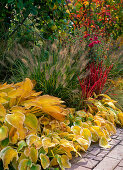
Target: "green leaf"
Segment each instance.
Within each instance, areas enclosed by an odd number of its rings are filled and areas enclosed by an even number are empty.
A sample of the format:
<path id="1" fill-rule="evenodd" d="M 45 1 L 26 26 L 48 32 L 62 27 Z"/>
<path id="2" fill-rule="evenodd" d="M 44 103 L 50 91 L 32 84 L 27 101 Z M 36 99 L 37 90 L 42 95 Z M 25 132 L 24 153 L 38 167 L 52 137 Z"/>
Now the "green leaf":
<path id="1" fill-rule="evenodd" d="M 26 142 L 24 140 L 20 140 L 22 141 L 18 142 L 18 146 L 17 151 L 19 151 L 25 146 L 27 146 Z"/>

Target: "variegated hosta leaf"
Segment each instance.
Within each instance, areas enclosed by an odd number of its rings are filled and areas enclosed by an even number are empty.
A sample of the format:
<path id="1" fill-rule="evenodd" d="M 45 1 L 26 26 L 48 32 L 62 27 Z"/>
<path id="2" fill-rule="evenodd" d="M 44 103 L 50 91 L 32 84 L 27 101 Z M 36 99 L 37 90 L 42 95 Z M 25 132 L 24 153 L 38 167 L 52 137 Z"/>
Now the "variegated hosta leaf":
<path id="1" fill-rule="evenodd" d="M 31 168 L 29 169 L 32 170 L 41 170 L 41 166 L 37 164 L 32 164 Z"/>
<path id="2" fill-rule="evenodd" d="M 12 144 L 18 143 L 17 142 L 17 141 L 19 137 L 19 133 L 18 133 L 16 128 L 12 127 L 11 128 L 9 132 L 9 139 Z"/>
<path id="3" fill-rule="evenodd" d="M 120 120 L 122 127 L 123 125 L 123 112 L 119 112 L 117 116 L 118 116 L 119 122 Z"/>
<path id="4" fill-rule="evenodd" d="M 40 155 L 41 163 L 42 166 L 44 170 L 45 169 L 49 167 L 50 163 L 49 157 L 46 155 L 41 153 Z"/>
<path id="5" fill-rule="evenodd" d="M 23 147 L 27 146 L 26 142 L 23 140 L 22 140 L 18 142 L 18 146 L 17 151 L 21 151 L 19 150 L 23 149 Z"/>
<path id="6" fill-rule="evenodd" d="M 2 104 L 0 102 L 0 121 L 2 121 L 3 122 L 6 114 L 6 110 Z"/>
<path id="7" fill-rule="evenodd" d="M 110 122 L 108 121 L 106 121 L 106 124 L 108 124 L 110 128 L 111 132 L 111 134 L 115 134 L 116 133 L 116 129 L 114 125 Z M 106 125 L 106 127 L 107 127 L 107 126 Z"/>
<path id="8" fill-rule="evenodd" d="M 105 136 L 105 135 L 101 127 L 97 126 L 92 126 L 91 128 L 97 132 L 99 138 L 103 136 Z"/>
<path id="9" fill-rule="evenodd" d="M 58 165 L 57 158 L 55 157 L 51 160 L 50 165 L 51 167 L 55 167 L 54 166 Z"/>
<path id="10" fill-rule="evenodd" d="M 59 141 L 58 140 L 54 138 L 52 139 L 48 137 L 44 137 L 42 140 L 42 146 L 45 148 L 53 147 L 59 144 Z"/>
<path id="11" fill-rule="evenodd" d="M 42 142 L 41 138 L 35 135 L 30 135 L 28 136 L 26 141 L 28 146 L 30 146 L 34 144 L 37 149 L 40 149 L 42 146 Z"/>
<path id="12" fill-rule="evenodd" d="M 38 151 L 35 147 L 31 147 L 30 149 L 29 158 L 30 158 L 32 162 L 36 163 L 38 158 Z"/>
<path id="13" fill-rule="evenodd" d="M 8 169 L 8 164 L 10 164 L 10 163 L 13 159 L 14 158 L 18 159 L 18 154 L 16 150 L 10 147 L 8 147 L 4 148 L 2 151 L 1 149 L 0 156 L 3 162 L 4 169 Z"/>
<path id="14" fill-rule="evenodd" d="M 92 142 L 97 142 L 99 139 L 98 133 L 96 132 L 97 131 L 92 128 L 90 128 L 91 134 L 92 136 L 92 140 L 91 138 Z"/>
<path id="15" fill-rule="evenodd" d="M 29 113 L 25 115 L 25 121 L 24 122 L 25 126 L 29 128 L 30 129 L 37 129 L 38 127 L 38 121 L 35 115 L 30 113 Z"/>
<path id="16" fill-rule="evenodd" d="M 81 132 L 81 136 L 85 138 L 89 143 L 90 145 L 92 136 L 90 130 L 86 128 L 83 128 Z"/>
<path id="17" fill-rule="evenodd" d="M 19 170 L 28 170 L 26 169 L 31 168 L 32 164 L 31 160 L 27 159 L 22 159 L 19 164 L 18 169 Z"/>
<path id="18" fill-rule="evenodd" d="M 0 128 L 0 141 L 1 141 L 8 137 L 8 127 L 7 126 L 3 126 L 1 127 Z"/>
<path id="19" fill-rule="evenodd" d="M 102 136 L 99 141 L 99 145 L 102 147 L 106 148 L 110 148 L 111 147 L 108 143 L 108 141 L 106 137 Z"/>
<path id="20" fill-rule="evenodd" d="M 71 167 L 71 163 L 70 165 L 69 160 L 67 156 L 65 155 L 60 156 L 62 155 L 55 155 L 55 156 L 57 159 L 57 161 L 59 165 L 62 170 L 65 170 L 65 168 L 70 168 Z"/>
<path id="21" fill-rule="evenodd" d="M 77 137 L 73 140 L 77 141 L 81 146 L 82 148 L 82 150 L 86 151 L 90 145 L 89 141 L 81 137 Z"/>
<path id="22" fill-rule="evenodd" d="M 5 118 L 7 122 L 13 126 L 14 127 L 18 129 L 19 129 L 23 128 L 23 124 L 25 119 L 25 115 L 24 114 L 20 112 L 18 112 L 11 114 L 7 114 Z"/>
<path id="23" fill-rule="evenodd" d="M 81 127 L 76 125 L 77 126 L 73 126 L 72 125 L 71 130 L 75 135 L 80 135 L 80 134 L 82 130 L 82 128 Z"/>

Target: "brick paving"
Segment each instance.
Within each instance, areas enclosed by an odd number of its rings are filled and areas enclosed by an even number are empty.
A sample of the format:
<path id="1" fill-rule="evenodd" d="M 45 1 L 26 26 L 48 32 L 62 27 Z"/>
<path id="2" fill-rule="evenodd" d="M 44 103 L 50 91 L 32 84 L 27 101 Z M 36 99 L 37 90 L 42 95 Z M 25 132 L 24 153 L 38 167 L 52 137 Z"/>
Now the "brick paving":
<path id="1" fill-rule="evenodd" d="M 74 158 L 71 162 L 72 165 L 71 168 L 65 170 L 123 170 L 123 129 L 118 128 L 117 131 L 117 133 L 115 135 L 111 136 L 112 140 L 108 143 L 111 145 L 111 148 L 107 149 L 102 148 L 97 144 L 92 144 L 86 153 L 81 153 L 82 157 Z"/>

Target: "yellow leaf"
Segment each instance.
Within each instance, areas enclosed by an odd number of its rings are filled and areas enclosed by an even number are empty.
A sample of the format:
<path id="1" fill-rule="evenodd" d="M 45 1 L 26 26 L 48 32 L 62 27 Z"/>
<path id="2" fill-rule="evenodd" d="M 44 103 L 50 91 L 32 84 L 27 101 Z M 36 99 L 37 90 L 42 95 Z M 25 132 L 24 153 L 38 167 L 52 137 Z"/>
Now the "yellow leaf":
<path id="1" fill-rule="evenodd" d="M 77 137 L 73 139 L 76 141 L 81 145 L 82 149 L 82 150 L 86 151 L 90 145 L 90 143 L 88 142 L 89 141 L 81 137 Z"/>
<path id="2" fill-rule="evenodd" d="M 51 160 L 50 165 L 52 167 L 58 165 L 57 158 L 55 157 Z"/>
<path id="3" fill-rule="evenodd" d="M 106 137 L 102 136 L 99 141 L 99 145 L 102 147 L 106 148 L 110 148 L 111 147 L 108 143 L 108 139 L 107 141 Z"/>
<path id="4" fill-rule="evenodd" d="M 90 130 L 86 128 L 83 128 L 81 132 L 81 136 L 85 138 L 89 143 L 90 145 L 92 136 Z"/>
<path id="5" fill-rule="evenodd" d="M 31 160 L 27 159 L 22 159 L 19 164 L 18 169 L 19 170 L 28 170 L 26 169 L 31 168 L 32 164 Z"/>
<path id="6" fill-rule="evenodd" d="M 30 130 L 30 128 L 33 129 L 37 129 L 38 127 L 38 121 L 35 115 L 30 113 L 29 113 L 25 115 L 25 121 L 24 122 L 25 126 L 29 128 Z"/>
<path id="7" fill-rule="evenodd" d="M 123 112 L 119 112 L 117 116 L 118 116 L 119 122 L 120 120 L 122 127 L 123 125 Z"/>
<path id="8" fill-rule="evenodd" d="M 55 146 L 59 144 L 59 141 L 56 139 L 52 139 L 48 137 L 44 137 L 42 140 L 42 144 L 44 148 L 54 147 Z"/>
<path id="9" fill-rule="evenodd" d="M 66 168 L 70 168 L 71 167 L 71 163 L 70 165 L 69 159 L 66 155 L 62 155 L 61 158 L 61 162 L 63 167 Z"/>
<path id="10" fill-rule="evenodd" d="M 72 126 L 71 129 L 72 132 L 77 135 L 81 135 L 80 134 L 82 130 L 83 129 L 79 126 L 75 125 L 76 126 Z"/>
<path id="11" fill-rule="evenodd" d="M 24 114 L 20 112 L 18 112 L 11 114 L 7 114 L 5 118 L 6 121 L 14 127 L 18 129 L 20 129 L 24 126 L 23 125 L 25 119 L 25 115 Z"/>
<path id="12" fill-rule="evenodd" d="M 36 163 L 38 158 L 38 150 L 33 147 L 30 148 L 29 158 L 30 158 L 32 162 Z"/>
<path id="13" fill-rule="evenodd" d="M 45 169 L 49 167 L 50 163 L 49 157 L 41 153 L 40 155 L 41 163 L 42 166 L 44 170 Z"/>
<path id="14" fill-rule="evenodd" d="M 5 148 L 0 152 L 3 153 L 1 157 L 3 161 L 3 163 L 4 169 L 8 169 L 8 163 L 9 165 L 12 160 L 13 160 L 14 156 L 17 160 L 18 159 L 18 155 L 17 151 L 10 147 L 7 149 Z M 5 150 L 5 151 L 4 152 L 4 150 Z"/>
<path id="15" fill-rule="evenodd" d="M 1 141 L 8 137 L 8 127 L 7 126 L 3 126 L 1 127 L 0 128 L 0 141 Z"/>
<path id="16" fill-rule="evenodd" d="M 97 126 L 92 126 L 91 128 L 97 132 L 99 138 L 103 136 L 105 136 L 105 135 L 101 127 Z"/>
<path id="17" fill-rule="evenodd" d="M 2 104 L 0 102 L 0 117 L 4 117 L 5 119 L 6 111 L 6 110 Z"/>
<path id="18" fill-rule="evenodd" d="M 18 143 L 17 142 L 17 141 L 19 137 L 19 135 L 16 128 L 12 127 L 11 128 L 9 132 L 9 139 L 12 144 Z"/>
<path id="19" fill-rule="evenodd" d="M 42 147 L 42 143 L 41 138 L 35 135 L 30 135 L 28 136 L 26 141 L 28 146 L 32 146 L 34 144 L 37 149 L 40 149 Z"/>
<path id="20" fill-rule="evenodd" d="M 99 140 L 98 133 L 96 132 L 97 131 L 92 128 L 90 128 L 90 129 L 92 136 L 92 140 L 91 138 L 92 142 L 97 142 Z"/>
<path id="21" fill-rule="evenodd" d="M 7 102 L 9 101 L 4 98 L 0 97 L 0 103 L 2 104 L 9 103 Z"/>

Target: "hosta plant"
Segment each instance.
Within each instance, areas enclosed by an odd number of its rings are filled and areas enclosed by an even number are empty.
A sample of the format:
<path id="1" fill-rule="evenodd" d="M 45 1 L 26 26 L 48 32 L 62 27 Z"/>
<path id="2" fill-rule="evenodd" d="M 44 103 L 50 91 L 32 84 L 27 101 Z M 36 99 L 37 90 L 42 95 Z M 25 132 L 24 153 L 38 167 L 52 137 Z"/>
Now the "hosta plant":
<path id="1" fill-rule="evenodd" d="M 26 78 L 25 81 L 19 83 L 13 84 L 1 84 L 0 87 L 0 159 L 2 160 L 4 169 L 9 169 L 10 164 L 15 170 L 37 170 L 50 168 L 56 166 L 62 169 L 69 168 L 71 167 L 69 160 L 72 159 L 72 152 L 76 156 L 81 156 L 80 151 L 86 151 L 92 143 L 90 142 L 95 142 L 99 141 L 99 145 L 105 148 L 109 148 L 110 146 L 107 141 L 111 140 L 110 136 L 116 132 L 115 126 L 111 120 L 106 120 L 102 115 L 98 113 L 98 110 L 90 106 L 91 110 L 86 111 L 82 110 L 76 112 L 74 109 L 67 108 L 62 104 L 63 102 L 59 98 L 47 95 L 41 95 L 40 96 L 41 92 L 35 92 L 33 89 L 36 82 L 29 80 L 31 79 Z M 121 114 L 118 114 L 118 119 L 123 125 L 122 118 L 123 114 L 118 110 Z M 94 109 L 95 115 L 90 111 Z M 113 109 L 117 111 L 116 107 Z M 92 100 L 98 100 L 97 98 Z"/>

